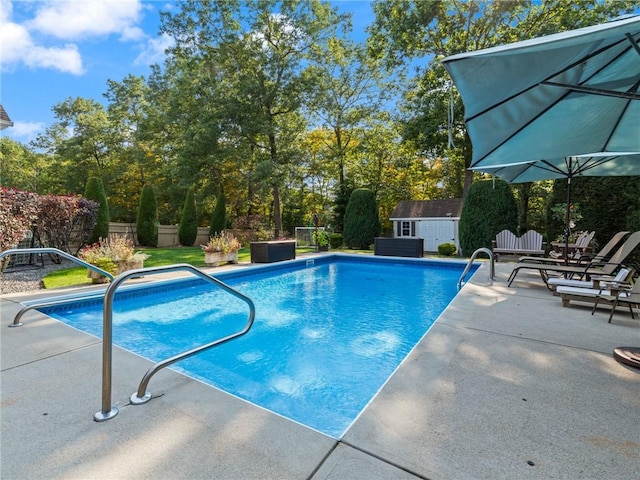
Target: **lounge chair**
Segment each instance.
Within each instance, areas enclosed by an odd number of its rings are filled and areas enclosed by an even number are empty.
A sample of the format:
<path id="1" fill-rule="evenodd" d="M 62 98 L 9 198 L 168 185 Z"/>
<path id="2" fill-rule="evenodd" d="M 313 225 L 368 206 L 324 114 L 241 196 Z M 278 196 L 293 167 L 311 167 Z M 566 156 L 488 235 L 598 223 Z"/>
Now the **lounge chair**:
<path id="1" fill-rule="evenodd" d="M 556 293 L 562 297 L 562 303 L 564 307 L 569 306 L 571 300 L 583 302 L 593 302 L 597 303 L 602 298 L 615 296 L 617 291 L 625 291 L 630 289 L 632 284 L 630 282 L 632 275 L 629 269 L 621 269 L 626 271 L 626 276 L 625 281 L 604 281 L 595 287 L 585 287 L 560 285 L 556 289 Z"/>
<path id="2" fill-rule="evenodd" d="M 619 284 L 624 283 L 629 283 L 635 272 L 632 268 L 620 268 L 615 276 L 605 275 L 593 275 L 590 280 L 584 280 L 570 279 L 562 277 L 558 277 L 548 278 L 547 284 L 556 295 L 560 293 L 556 290 L 561 287 L 587 288 L 590 289 L 599 289 L 601 284 L 605 282 L 610 282 Z"/>
<path id="3" fill-rule="evenodd" d="M 508 279 L 508 287 L 514 281 L 518 273 L 522 270 L 537 270 L 545 284 L 549 288 L 548 281 L 549 273 L 555 273 L 559 275 L 563 275 L 568 278 L 575 276 L 588 279 L 593 275 L 613 275 L 621 268 L 623 263 L 630 254 L 640 243 L 640 231 L 637 231 L 627 238 L 610 259 L 605 262 L 592 261 L 585 265 L 560 265 L 526 262 L 518 262 L 514 267 Z"/>
<path id="4" fill-rule="evenodd" d="M 612 304 L 612 307 L 608 322 L 611 323 L 613 315 L 617 306 L 621 303 L 626 303 L 629 307 L 632 319 L 634 320 L 633 305 L 640 307 L 640 280 L 638 280 L 628 289 L 612 289 L 608 295 L 603 292 L 597 298 L 592 311 L 592 315 L 600 301 L 606 301 Z"/>
<path id="5" fill-rule="evenodd" d="M 568 263 L 564 258 L 542 257 L 520 257 L 519 262 L 549 263 L 552 264 L 586 264 L 592 261 L 596 261 L 601 262 L 606 260 L 614 249 L 629 232 L 627 231 L 621 231 L 614 235 L 600 251 L 595 254 L 583 253 L 568 259 Z"/>

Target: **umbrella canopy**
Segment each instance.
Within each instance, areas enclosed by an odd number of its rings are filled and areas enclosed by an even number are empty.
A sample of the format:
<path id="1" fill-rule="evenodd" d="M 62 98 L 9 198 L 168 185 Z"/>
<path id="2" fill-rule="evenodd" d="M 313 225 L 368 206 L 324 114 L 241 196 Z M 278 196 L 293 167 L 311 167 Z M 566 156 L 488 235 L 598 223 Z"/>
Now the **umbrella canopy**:
<path id="1" fill-rule="evenodd" d="M 640 26 L 640 15 L 603 24 L 492 48 L 447 57 L 443 61 L 462 97 L 465 107 L 465 121 L 473 146 L 472 169 L 483 171 L 516 163 L 545 161 L 601 152 L 640 152 Z"/>
<path id="2" fill-rule="evenodd" d="M 640 152 L 599 152 L 597 153 L 579 155 L 561 158 L 549 159 L 492 167 L 481 167 L 483 172 L 495 175 L 510 183 L 522 183 L 543 180 L 567 178 L 573 178 L 579 176 L 631 176 L 640 175 Z"/>

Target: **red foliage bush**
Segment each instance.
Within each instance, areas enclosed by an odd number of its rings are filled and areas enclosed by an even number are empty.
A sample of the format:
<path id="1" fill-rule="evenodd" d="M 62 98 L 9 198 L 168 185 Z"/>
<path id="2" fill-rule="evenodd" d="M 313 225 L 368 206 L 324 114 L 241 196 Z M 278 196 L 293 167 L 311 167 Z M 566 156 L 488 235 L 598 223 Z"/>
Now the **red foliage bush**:
<path id="1" fill-rule="evenodd" d="M 96 222 L 99 206 L 97 202 L 79 196 L 67 195 L 40 195 L 38 199 L 38 214 L 34 226 L 34 234 L 41 245 L 58 249 L 70 253 L 77 254 L 81 247 L 86 244 L 91 234 Z M 72 246 L 75 247 L 75 252 L 71 251 Z"/>
<path id="2" fill-rule="evenodd" d="M 2 187 L 0 190 L 0 251 L 2 251 L 13 248 L 25 237 L 26 233 L 30 229 L 37 217 L 37 195 L 33 193 Z"/>

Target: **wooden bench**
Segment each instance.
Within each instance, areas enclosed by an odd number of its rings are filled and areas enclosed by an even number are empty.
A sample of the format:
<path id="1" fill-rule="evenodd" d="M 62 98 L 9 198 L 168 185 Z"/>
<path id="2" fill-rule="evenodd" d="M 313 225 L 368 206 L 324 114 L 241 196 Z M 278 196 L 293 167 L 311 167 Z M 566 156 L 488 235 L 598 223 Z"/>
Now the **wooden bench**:
<path id="1" fill-rule="evenodd" d="M 535 256 L 545 256 L 545 245 L 541 234 L 534 230 L 529 230 L 519 237 L 510 231 L 505 229 L 496 235 L 496 239 L 492 241 L 492 250 L 496 259 L 501 254 Z"/>

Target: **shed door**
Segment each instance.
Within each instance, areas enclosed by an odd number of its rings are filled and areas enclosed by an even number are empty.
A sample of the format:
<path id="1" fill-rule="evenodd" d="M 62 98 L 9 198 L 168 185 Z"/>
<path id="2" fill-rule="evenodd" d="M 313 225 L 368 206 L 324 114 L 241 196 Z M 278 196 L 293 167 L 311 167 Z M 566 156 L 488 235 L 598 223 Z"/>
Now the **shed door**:
<path id="1" fill-rule="evenodd" d="M 420 221 L 420 235 L 424 240 L 424 247 L 425 251 L 436 252 L 440 244 L 447 243 L 453 243 L 457 245 L 455 237 L 455 220 L 436 220 Z"/>

